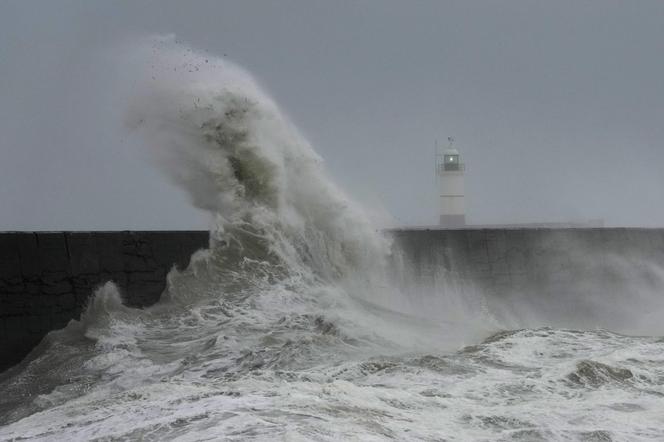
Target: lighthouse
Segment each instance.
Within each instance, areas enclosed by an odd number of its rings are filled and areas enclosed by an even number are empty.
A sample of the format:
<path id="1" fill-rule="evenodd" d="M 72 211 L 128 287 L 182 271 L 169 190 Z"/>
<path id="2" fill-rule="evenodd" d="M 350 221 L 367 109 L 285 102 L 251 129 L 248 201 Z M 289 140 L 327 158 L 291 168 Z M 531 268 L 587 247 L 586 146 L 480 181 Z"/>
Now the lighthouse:
<path id="1" fill-rule="evenodd" d="M 448 148 L 441 154 L 437 153 L 436 172 L 439 181 L 440 203 L 440 214 L 439 223 L 441 227 L 450 228 L 458 228 L 466 226 L 465 215 L 465 198 L 464 181 L 465 165 L 462 161 L 458 150 L 452 146 L 454 141 L 450 136 Z"/>

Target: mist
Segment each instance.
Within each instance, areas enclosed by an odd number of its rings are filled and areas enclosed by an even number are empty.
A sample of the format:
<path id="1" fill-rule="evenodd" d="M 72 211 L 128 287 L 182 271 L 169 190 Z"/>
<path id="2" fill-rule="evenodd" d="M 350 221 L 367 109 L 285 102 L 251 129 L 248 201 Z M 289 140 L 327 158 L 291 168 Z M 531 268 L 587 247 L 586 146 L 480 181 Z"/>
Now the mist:
<path id="1" fill-rule="evenodd" d="M 444 2 L 287 2 L 131 2 L 98 3 L 26 1 L 1 3 L 0 15 L 0 230 L 148 229 L 208 228 L 208 215 L 190 206 L 187 196 L 155 168 L 147 153 L 128 137 L 125 110 L 119 97 L 131 90 L 133 80 L 121 62 L 123 44 L 153 33 L 174 33 L 177 39 L 228 59 L 248 69 L 270 91 L 322 157 L 328 173 L 354 198 L 391 216 L 384 225 L 431 225 L 437 221 L 437 193 L 432 164 L 434 143 L 453 135 L 467 167 L 467 217 L 470 224 L 571 221 L 602 218 L 607 226 L 660 226 L 664 224 L 664 128 L 664 62 L 660 56 L 664 47 L 664 6 L 661 2 L 567 1 L 543 4 L 521 1 L 494 3 Z"/>
<path id="2" fill-rule="evenodd" d="M 255 440 L 662 440 L 664 228 L 546 228 L 542 226 L 601 219 L 605 226 L 664 226 L 662 159 L 664 4 L 660 2 L 534 2 L 250 1 L 237 2 L 4 2 L 0 10 L 0 229 L 28 231 L 1 234 L 0 277 L 0 439 Z M 440 193 L 434 179 L 434 146 L 454 136 L 465 170 L 454 151 L 443 156 Z M 439 208 L 448 228 L 433 229 Z M 528 229 L 487 225 L 531 223 Z M 173 230 L 209 228 L 207 233 Z M 462 229 L 465 222 L 486 227 Z"/>

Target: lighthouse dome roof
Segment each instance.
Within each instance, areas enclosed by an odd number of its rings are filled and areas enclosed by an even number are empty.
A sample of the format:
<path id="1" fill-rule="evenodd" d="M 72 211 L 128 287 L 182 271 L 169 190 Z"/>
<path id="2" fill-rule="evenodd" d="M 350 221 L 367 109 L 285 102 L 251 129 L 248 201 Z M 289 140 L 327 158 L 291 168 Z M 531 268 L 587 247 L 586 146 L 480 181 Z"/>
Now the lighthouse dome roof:
<path id="1" fill-rule="evenodd" d="M 453 148 L 449 148 L 444 151 L 444 155 L 459 155 L 459 151 L 457 149 Z"/>

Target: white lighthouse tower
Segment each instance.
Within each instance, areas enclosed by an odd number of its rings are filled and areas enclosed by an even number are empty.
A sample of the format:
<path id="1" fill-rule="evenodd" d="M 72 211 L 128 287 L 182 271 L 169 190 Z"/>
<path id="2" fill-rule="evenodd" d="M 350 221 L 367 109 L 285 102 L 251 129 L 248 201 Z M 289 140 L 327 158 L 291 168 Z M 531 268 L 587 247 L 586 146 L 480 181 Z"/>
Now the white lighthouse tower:
<path id="1" fill-rule="evenodd" d="M 441 155 L 437 153 L 436 170 L 439 182 L 440 200 L 440 214 L 439 223 L 442 227 L 453 228 L 463 227 L 466 225 L 465 218 L 465 195 L 464 182 L 465 164 L 461 162 L 460 154 L 453 146 L 454 138 L 448 138 L 449 144 L 448 148 Z"/>

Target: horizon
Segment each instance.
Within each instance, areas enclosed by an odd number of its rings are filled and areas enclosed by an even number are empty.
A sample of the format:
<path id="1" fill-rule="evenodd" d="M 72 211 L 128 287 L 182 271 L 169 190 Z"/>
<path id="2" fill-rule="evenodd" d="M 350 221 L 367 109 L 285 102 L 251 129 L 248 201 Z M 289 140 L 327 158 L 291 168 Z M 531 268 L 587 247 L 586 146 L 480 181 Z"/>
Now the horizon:
<path id="1" fill-rule="evenodd" d="M 437 192 L 432 166 L 434 142 L 453 135 L 468 168 L 466 175 L 468 224 L 540 223 L 603 219 L 607 226 L 664 227 L 664 148 L 664 59 L 657 56 L 664 40 L 664 3 L 653 1 L 630 4 L 602 1 L 537 4 L 515 0 L 496 5 L 462 2 L 421 2 L 416 6 L 395 2 L 345 2 L 342 7 L 291 0 L 278 5 L 258 3 L 199 3 L 194 8 L 174 2 L 55 3 L 7 2 L 0 5 L 0 43 L 4 72 L 0 87 L 0 160 L 0 229 L 109 230 L 209 228 L 209 215 L 192 207 L 185 194 L 158 170 L 149 151 L 123 127 L 127 105 L 118 98 L 131 89 L 133 68 L 119 48 L 132 46 L 147 34 L 168 32 L 187 45 L 237 63 L 251 72 L 312 144 L 335 182 L 368 211 L 378 226 L 436 224 L 438 207 Z"/>

